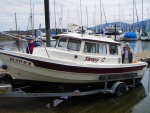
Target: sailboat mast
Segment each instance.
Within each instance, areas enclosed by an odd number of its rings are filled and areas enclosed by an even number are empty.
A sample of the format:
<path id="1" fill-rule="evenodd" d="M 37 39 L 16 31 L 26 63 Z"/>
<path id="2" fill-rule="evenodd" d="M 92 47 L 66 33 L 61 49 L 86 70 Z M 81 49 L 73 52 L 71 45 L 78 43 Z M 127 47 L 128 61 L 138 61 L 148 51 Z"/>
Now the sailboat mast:
<path id="1" fill-rule="evenodd" d="M 49 47 L 51 46 L 50 39 L 50 23 L 49 10 L 49 0 L 44 0 L 44 4 L 45 14 L 45 21 L 46 35 L 46 46 Z"/>
<path id="2" fill-rule="evenodd" d="M 54 1 L 54 13 L 55 25 L 55 31 L 57 35 L 57 31 L 56 22 L 56 10 L 55 6 L 56 8 L 55 0 Z"/>
<path id="3" fill-rule="evenodd" d="M 82 11 L 81 0 L 80 1 L 80 5 L 81 17 L 81 28 L 83 26 L 82 23 Z"/>
<path id="4" fill-rule="evenodd" d="M 95 6 L 95 22 L 96 32 L 97 34 L 97 24 L 96 19 L 97 21 L 96 16 L 96 3 Z"/>
<path id="5" fill-rule="evenodd" d="M 62 25 L 62 20 L 63 8 L 63 3 L 61 6 L 61 15 L 60 19 L 61 29 L 61 34 L 63 32 Z"/>
<path id="6" fill-rule="evenodd" d="M 77 25 L 78 23 L 78 16 L 79 18 L 78 11 L 78 4 L 77 7 Z"/>
<path id="7" fill-rule="evenodd" d="M 34 29 L 34 3 L 33 5 L 33 31 Z"/>
<path id="8" fill-rule="evenodd" d="M 70 20 L 69 15 L 70 17 L 69 12 L 69 8 L 68 10 L 68 23 L 70 23 Z"/>
<path id="9" fill-rule="evenodd" d="M 119 18 L 120 28 L 121 26 L 121 18 L 120 15 L 121 17 L 120 8 L 120 1 L 119 4 Z"/>
<path id="10" fill-rule="evenodd" d="M 87 21 L 87 29 L 88 27 L 88 10 L 86 5 L 86 9 Z"/>
<path id="11" fill-rule="evenodd" d="M 143 0 L 142 1 L 142 28 L 143 26 Z"/>
<path id="12" fill-rule="evenodd" d="M 116 23 L 116 13 L 114 9 L 114 23 Z"/>
<path id="13" fill-rule="evenodd" d="M 30 13 L 30 17 L 31 29 L 31 35 L 33 32 L 33 28 L 32 24 L 33 26 L 32 19 L 32 9 L 31 4 L 31 0 L 30 1 L 30 8 L 31 12 Z"/>
<path id="14" fill-rule="evenodd" d="M 102 0 L 100 0 L 100 16 L 101 14 L 100 18 L 101 28 L 100 28 L 102 31 Z"/>
<path id="15" fill-rule="evenodd" d="M 133 31 L 134 29 L 134 0 L 133 1 Z"/>
<path id="16" fill-rule="evenodd" d="M 15 19 L 16 31 L 16 35 L 17 33 L 17 21 L 16 12 L 15 15 Z"/>

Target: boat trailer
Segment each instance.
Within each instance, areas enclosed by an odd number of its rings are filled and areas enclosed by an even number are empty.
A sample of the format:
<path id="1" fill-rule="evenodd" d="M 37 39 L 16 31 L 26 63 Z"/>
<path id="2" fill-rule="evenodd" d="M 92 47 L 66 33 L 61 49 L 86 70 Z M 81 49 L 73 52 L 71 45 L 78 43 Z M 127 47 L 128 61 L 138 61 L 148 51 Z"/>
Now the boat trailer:
<path id="1" fill-rule="evenodd" d="M 112 76 L 102 76 L 98 79 L 105 79 L 104 86 L 104 88 L 103 89 L 99 89 L 87 91 L 80 92 L 79 90 L 76 90 L 72 92 L 68 92 L 52 93 L 27 93 L 22 90 L 22 89 L 26 87 L 23 87 L 12 89 L 12 85 L 8 84 L 0 84 L 0 97 L 53 97 L 70 96 L 84 96 L 93 94 L 102 93 L 107 94 L 105 93 L 110 93 L 115 95 L 116 96 L 120 96 L 127 92 L 129 88 L 130 87 L 134 88 L 135 86 L 135 78 L 137 75 L 137 73 L 131 73 L 129 74 L 121 77 L 131 77 L 133 79 L 133 83 L 132 84 L 127 86 L 124 82 L 118 81 L 115 82 L 111 87 L 112 88 L 108 88 L 108 80 L 110 79 L 114 79 L 110 77 Z"/>

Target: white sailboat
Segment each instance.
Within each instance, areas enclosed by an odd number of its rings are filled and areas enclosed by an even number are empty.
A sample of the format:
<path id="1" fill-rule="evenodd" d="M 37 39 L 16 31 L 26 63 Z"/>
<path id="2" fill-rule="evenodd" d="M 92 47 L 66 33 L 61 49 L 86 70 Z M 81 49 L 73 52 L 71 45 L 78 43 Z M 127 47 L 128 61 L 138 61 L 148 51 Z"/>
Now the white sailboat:
<path id="1" fill-rule="evenodd" d="M 147 22 L 146 31 L 143 31 L 142 35 L 141 36 L 141 40 L 144 41 L 150 41 L 150 32 L 149 25 L 148 12 L 148 8 L 147 11 Z"/>

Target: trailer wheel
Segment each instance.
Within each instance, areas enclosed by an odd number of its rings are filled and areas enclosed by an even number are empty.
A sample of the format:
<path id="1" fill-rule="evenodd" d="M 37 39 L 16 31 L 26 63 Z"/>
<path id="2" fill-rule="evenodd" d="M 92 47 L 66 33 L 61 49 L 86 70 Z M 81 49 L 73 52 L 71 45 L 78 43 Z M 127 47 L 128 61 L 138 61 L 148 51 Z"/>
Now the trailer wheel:
<path id="1" fill-rule="evenodd" d="M 125 84 L 122 83 L 118 85 L 116 89 L 114 94 L 116 95 L 114 96 L 121 96 L 126 93 L 126 88 Z"/>
<path id="2" fill-rule="evenodd" d="M 12 84 L 12 79 L 9 77 L 4 77 L 0 78 L 0 84 Z"/>

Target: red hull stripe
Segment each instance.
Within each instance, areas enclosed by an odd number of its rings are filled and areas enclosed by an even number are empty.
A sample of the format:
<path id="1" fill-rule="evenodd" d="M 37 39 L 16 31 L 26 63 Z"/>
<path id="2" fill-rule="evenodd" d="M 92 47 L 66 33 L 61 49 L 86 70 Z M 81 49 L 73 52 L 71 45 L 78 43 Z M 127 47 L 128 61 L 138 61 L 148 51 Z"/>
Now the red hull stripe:
<path id="1" fill-rule="evenodd" d="M 102 74 L 119 73 L 117 74 L 121 73 L 130 72 L 141 70 L 145 67 L 147 66 L 145 65 L 138 66 L 132 67 L 127 67 L 111 68 L 97 68 L 83 67 L 73 66 L 61 64 L 52 63 L 38 60 L 34 59 L 26 58 L 17 56 L 4 53 L 0 53 L 6 55 L 8 55 L 9 56 L 18 58 L 30 61 L 31 62 L 37 67 L 48 69 L 60 71 L 70 72 L 81 73 L 86 73 L 101 74 Z"/>

